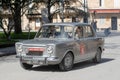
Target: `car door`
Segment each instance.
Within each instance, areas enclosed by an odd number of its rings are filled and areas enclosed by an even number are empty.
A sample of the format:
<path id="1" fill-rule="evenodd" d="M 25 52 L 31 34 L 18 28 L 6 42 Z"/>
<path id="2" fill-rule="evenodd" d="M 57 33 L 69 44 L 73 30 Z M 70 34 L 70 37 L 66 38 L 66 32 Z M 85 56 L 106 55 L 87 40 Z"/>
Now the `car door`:
<path id="1" fill-rule="evenodd" d="M 97 49 L 97 41 L 93 30 L 91 26 L 87 25 L 88 26 L 84 26 L 84 42 L 86 46 L 86 52 L 85 59 L 89 59 L 94 57 Z"/>
<path id="2" fill-rule="evenodd" d="M 79 26 L 75 27 L 74 31 L 75 35 L 74 33 L 75 43 L 76 41 L 75 45 L 77 46 L 74 47 L 76 58 L 77 63 L 78 62 L 83 61 L 86 57 L 86 45 L 84 41 L 84 40 L 83 36 L 84 38 L 83 31 L 83 26 Z M 80 31 L 80 29 L 81 29 L 81 30 Z"/>

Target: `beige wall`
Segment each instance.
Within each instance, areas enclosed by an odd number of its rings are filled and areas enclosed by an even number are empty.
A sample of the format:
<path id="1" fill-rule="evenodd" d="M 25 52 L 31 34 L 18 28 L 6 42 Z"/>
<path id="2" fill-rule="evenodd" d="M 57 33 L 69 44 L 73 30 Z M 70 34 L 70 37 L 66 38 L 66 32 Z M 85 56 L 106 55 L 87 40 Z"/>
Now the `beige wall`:
<path id="1" fill-rule="evenodd" d="M 97 9 L 95 8 L 100 9 L 98 8 L 102 9 L 100 8 L 105 9 L 109 9 L 120 8 L 120 4 L 119 6 L 120 3 L 120 0 L 116 0 L 116 1 L 115 3 L 115 0 L 102 0 L 103 2 L 103 6 L 101 6 L 99 5 L 100 1 L 101 0 L 87 0 L 88 2 L 88 7 L 91 9 Z M 116 7 L 116 3 L 118 4 L 118 7 Z M 119 3 L 117 3 L 117 2 L 118 2 Z"/>
<path id="2" fill-rule="evenodd" d="M 118 20 L 117 21 L 118 25 L 117 23 L 118 29 L 119 31 L 120 29 L 120 14 L 108 14 L 102 13 L 104 14 L 100 13 L 102 14 L 97 13 L 95 17 L 95 20 L 97 20 L 97 26 L 99 29 L 104 28 L 112 27 L 111 26 L 111 17 L 114 16 L 112 17 L 116 16 Z M 102 0 L 104 1 L 103 4 L 102 8 L 99 4 L 99 0 L 87 0 L 88 5 L 89 9 L 115 9 L 120 8 L 120 5 L 116 8 L 114 4 L 115 4 L 114 1 L 115 0 Z M 28 24 L 28 20 L 25 15 L 23 19 L 22 18 L 23 22 L 22 20 L 22 26 L 24 30 L 25 28 Z M 30 21 L 30 26 L 34 31 L 35 27 L 35 20 L 31 20 L 33 21 Z M 53 19 L 53 22 L 61 22 L 61 20 L 58 14 L 56 17 L 56 18 Z M 70 17 L 69 19 L 67 18 L 63 21 L 67 22 L 72 22 L 72 18 Z M 77 2 L 75 3 L 70 4 L 73 6 L 80 6 L 80 3 Z M 82 18 L 81 16 L 79 21 L 82 22 L 83 21 Z M 92 21 L 92 17 L 88 18 L 91 19 L 88 21 Z M 80 1 L 82 0 L 77 0 Z"/>
<path id="3" fill-rule="evenodd" d="M 25 30 L 25 29 L 28 25 L 29 21 L 26 16 L 27 15 L 23 15 L 23 18 L 22 16 L 21 21 L 22 29 Z"/>
<path id="4" fill-rule="evenodd" d="M 95 17 L 91 17 L 90 18 L 91 22 L 93 18 L 94 19 L 95 18 L 96 21 L 97 19 L 97 27 L 101 29 L 102 28 L 106 28 L 111 27 L 111 17 L 117 17 L 117 30 L 120 30 L 120 13 L 112 13 L 112 10 L 111 13 L 96 13 Z M 113 0 L 101 0 L 104 1 L 103 4 L 103 6 L 100 6 L 100 0 L 86 0 L 88 1 L 88 5 L 89 9 L 116 9 L 120 10 L 120 0 L 115 0 L 117 1 Z M 91 16 L 92 16 L 93 13 L 91 13 Z"/>
<path id="5" fill-rule="evenodd" d="M 114 14 L 110 13 L 112 14 L 108 13 L 110 14 L 103 13 L 99 14 L 100 13 L 96 13 L 95 20 L 97 20 L 98 29 L 99 28 L 106 28 L 111 27 L 111 17 L 114 16 L 112 17 L 116 16 L 117 18 L 117 22 L 118 30 L 120 30 L 120 13 L 118 14 L 112 13 Z M 104 1 L 103 4 L 103 6 L 100 6 L 99 3 L 100 0 L 86 0 L 88 4 L 88 8 L 91 9 L 120 9 L 120 0 L 116 0 L 116 3 L 115 0 L 101 0 Z M 22 20 L 22 24 L 21 22 L 22 28 L 24 31 L 26 27 L 30 25 L 29 24 L 31 25 L 29 26 L 33 29 L 31 30 L 35 30 L 35 28 L 36 24 L 35 19 L 33 19 L 30 21 L 30 24 L 28 18 L 27 19 L 26 15 L 23 15 Z M 82 0 L 73 0 L 71 4 L 70 5 L 70 6 L 79 8 L 83 9 L 80 2 L 84 1 Z M 41 13 L 41 10 L 46 7 L 44 6 L 40 6 L 45 4 L 42 4 L 44 3 L 40 4 L 39 3 L 37 12 Z M 73 14 L 71 15 L 66 14 L 69 16 L 69 20 L 68 17 L 63 21 L 67 22 L 72 22 L 72 18 Z M 59 16 L 59 13 L 56 18 L 53 19 L 53 22 L 61 22 L 61 20 Z M 57 6 L 52 7 L 55 9 L 52 9 L 53 11 L 58 8 L 59 8 L 58 4 Z M 81 15 L 79 18 L 78 16 L 79 21 L 82 22 L 83 20 Z M 90 17 L 89 20 L 90 23 L 94 17 Z M 101 20 L 101 17 L 103 17 L 103 20 Z M 115 5 L 116 4 L 118 5 Z"/>
<path id="6" fill-rule="evenodd" d="M 27 17 L 26 16 L 25 14 L 22 18 L 22 28 L 24 31 L 26 27 L 30 25 L 30 28 L 31 26 L 32 30 L 35 30 L 36 24 L 35 19 L 31 19 L 33 18 L 31 17 L 30 23 Z M 84 10 L 82 9 L 84 9 L 82 5 L 81 6 L 81 2 L 84 0 L 71 0 L 70 7 L 74 7 L 80 9 Z M 46 8 L 44 4 L 42 3 L 41 3 L 37 5 L 35 3 L 34 7 L 36 5 L 37 7 L 38 5 L 38 7 L 37 11 L 34 11 L 35 14 L 37 12 L 42 13 L 43 8 Z M 68 13 L 70 14 L 66 14 L 70 17 L 69 18 L 65 17 L 64 22 L 72 22 L 72 16 L 75 14 L 72 13 Z M 57 15 L 54 19 L 53 17 L 53 22 L 62 22 L 58 13 Z M 53 10 L 54 11 L 59 8 L 59 5 L 57 4 L 53 6 L 51 12 L 51 14 Z M 82 21 L 82 18 L 81 20 L 82 17 L 78 17 L 81 18 L 77 20 Z M 42 5 L 42 6 L 41 7 L 41 5 Z M 66 5 L 65 4 L 65 6 L 66 6 Z M 67 6 L 68 6 L 68 5 L 67 4 Z M 71 16 L 71 14 L 72 14 L 72 15 Z M 42 17 L 42 16 L 41 15 L 41 17 Z M 75 15 L 75 17 L 76 17 L 76 16 Z"/>
<path id="7" fill-rule="evenodd" d="M 104 8 L 109 8 L 107 9 L 111 8 L 114 8 L 114 0 L 104 0 Z"/>
<path id="8" fill-rule="evenodd" d="M 99 0 L 87 0 L 88 2 L 88 6 L 90 9 L 93 8 L 99 8 Z"/>
<path id="9" fill-rule="evenodd" d="M 97 20 L 97 25 L 98 29 L 107 28 L 109 27 L 112 28 L 111 25 L 111 17 L 117 17 L 117 29 L 120 30 L 120 14 L 97 14 L 97 16 L 95 18 L 96 22 Z"/>

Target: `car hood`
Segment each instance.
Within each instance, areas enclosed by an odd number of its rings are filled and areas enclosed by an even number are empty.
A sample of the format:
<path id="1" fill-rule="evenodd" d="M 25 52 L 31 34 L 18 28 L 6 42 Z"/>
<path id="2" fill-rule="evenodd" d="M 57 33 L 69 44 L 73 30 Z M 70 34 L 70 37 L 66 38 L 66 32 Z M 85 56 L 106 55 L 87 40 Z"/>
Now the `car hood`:
<path id="1" fill-rule="evenodd" d="M 51 44 L 57 44 L 62 43 L 67 41 L 71 41 L 70 40 L 58 39 L 34 39 L 30 40 L 27 40 L 20 42 L 17 43 L 22 43 L 24 45 L 39 45 L 40 44 L 44 45 Z"/>

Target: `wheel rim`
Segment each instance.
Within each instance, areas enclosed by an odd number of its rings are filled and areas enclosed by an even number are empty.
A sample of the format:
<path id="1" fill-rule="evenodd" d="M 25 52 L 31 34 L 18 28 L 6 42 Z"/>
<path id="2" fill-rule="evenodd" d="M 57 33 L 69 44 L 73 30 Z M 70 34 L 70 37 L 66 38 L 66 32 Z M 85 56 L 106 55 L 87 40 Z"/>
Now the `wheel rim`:
<path id="1" fill-rule="evenodd" d="M 64 60 L 64 64 L 66 67 L 67 68 L 71 67 L 71 66 L 73 62 L 73 58 L 71 54 L 67 54 Z"/>

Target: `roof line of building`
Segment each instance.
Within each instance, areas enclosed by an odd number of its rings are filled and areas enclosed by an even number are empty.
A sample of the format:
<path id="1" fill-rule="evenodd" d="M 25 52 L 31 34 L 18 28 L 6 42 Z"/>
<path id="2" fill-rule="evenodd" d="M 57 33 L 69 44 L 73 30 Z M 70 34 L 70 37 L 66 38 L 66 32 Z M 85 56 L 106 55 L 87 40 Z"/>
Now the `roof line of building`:
<path id="1" fill-rule="evenodd" d="M 120 13 L 120 9 L 89 9 L 90 13 Z"/>

